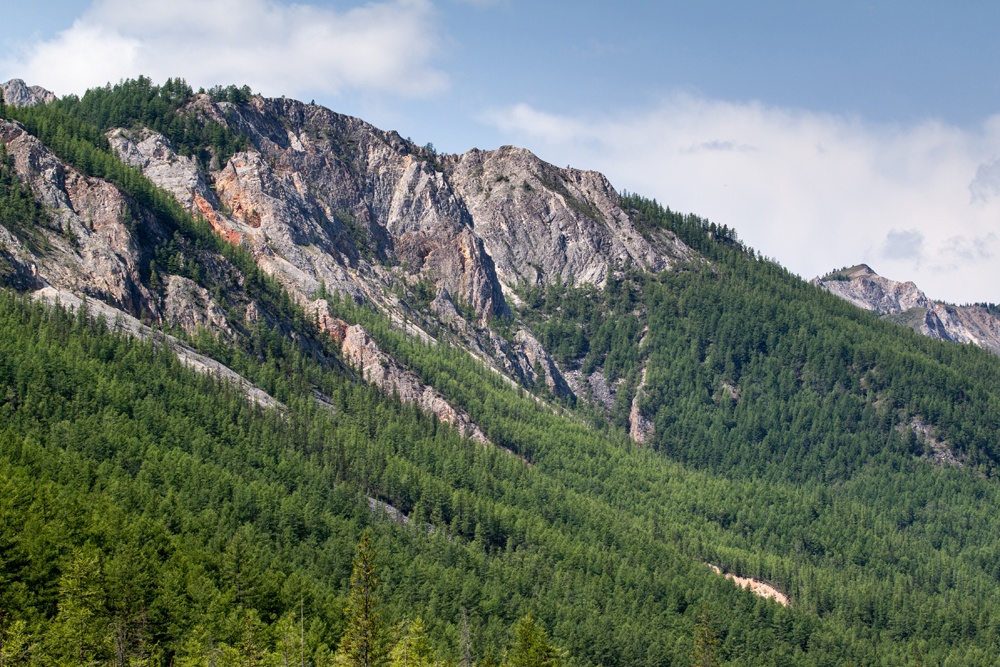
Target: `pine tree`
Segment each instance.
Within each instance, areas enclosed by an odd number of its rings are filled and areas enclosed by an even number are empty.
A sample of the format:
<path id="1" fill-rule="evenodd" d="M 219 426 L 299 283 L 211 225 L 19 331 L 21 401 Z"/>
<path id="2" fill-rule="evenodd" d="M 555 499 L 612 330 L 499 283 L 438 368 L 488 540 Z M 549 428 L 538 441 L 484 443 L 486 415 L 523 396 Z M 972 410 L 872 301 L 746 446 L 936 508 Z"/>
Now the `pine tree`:
<path id="1" fill-rule="evenodd" d="M 338 652 L 338 663 L 352 667 L 373 667 L 383 664 L 385 655 L 383 633 L 376 592 L 379 581 L 375 561 L 376 556 L 369 533 L 365 532 L 359 542 L 353 565 L 348 602 L 345 609 L 346 628 L 341 640 Z"/>

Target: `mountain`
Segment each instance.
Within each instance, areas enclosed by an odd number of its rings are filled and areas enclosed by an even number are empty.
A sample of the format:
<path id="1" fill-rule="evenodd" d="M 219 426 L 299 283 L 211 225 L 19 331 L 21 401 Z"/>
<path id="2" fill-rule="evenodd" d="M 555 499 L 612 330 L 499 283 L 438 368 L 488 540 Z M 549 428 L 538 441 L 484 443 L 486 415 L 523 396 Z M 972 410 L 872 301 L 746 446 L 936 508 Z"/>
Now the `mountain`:
<path id="1" fill-rule="evenodd" d="M 35 106 L 41 104 L 46 104 L 56 100 L 56 96 L 51 92 L 39 86 L 29 86 L 19 79 L 13 79 L 0 85 L 0 91 L 6 104 L 17 107 Z"/>
<path id="2" fill-rule="evenodd" d="M 178 79 L 158 85 L 142 78 L 31 106 L 9 106 L 0 122 L 0 649 L 3 660 L 45 663 L 332 664 L 349 640 L 352 556 L 364 533 L 376 551 L 386 643 L 402 647 L 418 616 L 438 660 L 479 664 L 513 662 L 520 637 L 537 622 L 574 665 L 689 664 L 695 654 L 734 664 L 994 664 L 1000 649 L 997 570 L 1000 359 L 980 349 L 921 336 L 803 281 L 744 245 L 733 229 L 616 190 L 599 173 L 557 168 L 516 147 L 443 156 L 354 118 L 288 99 L 267 99 L 235 86 L 196 92 Z M 884 285 L 879 300 L 909 303 L 917 291 Z"/>
<path id="3" fill-rule="evenodd" d="M 899 282 L 880 276 L 864 264 L 833 272 L 821 278 L 814 279 L 813 283 L 861 308 L 885 317 L 891 321 L 907 326 L 921 334 L 942 340 L 976 345 L 1000 355 L 1000 314 L 987 304 L 957 306 L 930 299 L 911 282 Z"/>

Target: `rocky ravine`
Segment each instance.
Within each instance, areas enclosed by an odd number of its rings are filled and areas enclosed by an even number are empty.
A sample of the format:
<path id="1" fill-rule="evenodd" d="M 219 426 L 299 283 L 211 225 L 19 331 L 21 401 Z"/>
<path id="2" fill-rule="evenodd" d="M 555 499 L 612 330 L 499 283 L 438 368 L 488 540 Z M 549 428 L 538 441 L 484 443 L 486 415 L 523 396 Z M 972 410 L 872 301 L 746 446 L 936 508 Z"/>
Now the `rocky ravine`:
<path id="1" fill-rule="evenodd" d="M 962 343 L 971 343 L 1000 355 L 1000 318 L 986 307 L 973 305 L 957 306 L 929 299 L 913 282 L 899 282 L 880 276 L 866 265 L 862 264 L 813 279 L 813 283 L 859 307 L 910 327 L 919 333 L 938 339 Z"/>

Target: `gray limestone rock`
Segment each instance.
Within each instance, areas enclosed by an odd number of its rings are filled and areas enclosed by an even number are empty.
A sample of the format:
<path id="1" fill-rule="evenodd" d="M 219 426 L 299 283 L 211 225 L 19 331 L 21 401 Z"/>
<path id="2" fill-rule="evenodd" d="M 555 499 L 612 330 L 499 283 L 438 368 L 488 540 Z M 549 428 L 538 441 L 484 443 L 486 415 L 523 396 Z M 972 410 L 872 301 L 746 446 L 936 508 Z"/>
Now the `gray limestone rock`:
<path id="1" fill-rule="evenodd" d="M 974 305 L 957 306 L 930 299 L 911 282 L 899 282 L 881 276 L 863 264 L 829 274 L 823 278 L 814 278 L 813 283 L 861 308 L 875 313 L 930 337 L 948 341 L 973 344 L 1000 355 L 1000 317 L 986 307 Z"/>
<path id="2" fill-rule="evenodd" d="M 27 107 L 50 103 L 57 99 L 53 93 L 39 86 L 27 86 L 22 79 L 12 79 L 0 85 L 4 100 L 7 105 L 18 107 Z"/>

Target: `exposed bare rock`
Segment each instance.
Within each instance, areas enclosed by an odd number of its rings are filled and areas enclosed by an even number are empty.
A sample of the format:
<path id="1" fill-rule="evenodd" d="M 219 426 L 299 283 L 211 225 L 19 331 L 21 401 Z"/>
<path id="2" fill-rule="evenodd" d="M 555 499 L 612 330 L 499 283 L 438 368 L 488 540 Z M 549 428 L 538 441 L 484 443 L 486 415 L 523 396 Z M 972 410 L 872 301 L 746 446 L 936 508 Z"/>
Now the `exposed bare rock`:
<path id="1" fill-rule="evenodd" d="M 527 361 L 525 372 L 530 374 L 531 382 L 536 383 L 539 379 L 543 380 L 548 388 L 554 395 L 562 397 L 571 395 L 571 389 L 552 359 L 539 341 L 527 329 L 521 329 L 516 332 L 514 339 L 518 343 L 521 353 Z M 539 378 L 538 370 L 542 371 L 543 377 Z"/>
<path id="2" fill-rule="evenodd" d="M 193 211 L 195 207 L 195 197 L 214 198 L 197 163 L 191 158 L 176 154 L 169 141 L 163 135 L 146 130 L 132 131 L 117 129 L 108 133 L 108 139 L 112 148 L 125 163 L 141 170 L 146 176 L 160 187 L 172 194 L 187 210 Z"/>
<path id="3" fill-rule="evenodd" d="M 367 498 L 369 509 L 372 513 L 377 515 L 381 513 L 386 514 L 391 521 L 400 525 L 406 525 L 409 520 L 408 516 L 394 506 L 377 499 L 369 496 Z"/>
<path id="4" fill-rule="evenodd" d="M 936 437 L 933 425 L 915 416 L 908 424 L 902 424 L 897 428 L 901 432 L 912 431 L 926 448 L 930 450 L 925 456 L 937 464 L 958 467 L 963 467 L 966 457 L 955 454 L 952 444 Z"/>
<path id="5" fill-rule="evenodd" d="M 50 215 L 50 228 L 40 230 L 50 247 L 43 252 L 34 252 L 23 246 L 17 248 L 18 253 L 40 283 L 99 298 L 126 312 L 157 314 L 158 309 L 149 291 L 142 283 L 139 271 L 142 255 L 130 228 L 140 224 L 146 225 L 149 234 L 155 237 L 159 229 L 156 221 L 110 183 L 83 175 L 63 163 L 18 123 L 0 121 L 0 139 L 13 159 L 15 169 L 22 180 L 28 184 Z"/>
<path id="6" fill-rule="evenodd" d="M 931 300 L 911 282 L 898 282 L 880 276 L 863 264 L 838 271 L 812 281 L 824 289 L 860 307 L 907 326 L 924 335 L 942 340 L 974 344 L 1000 355 L 1000 315 L 986 307 L 975 305 L 957 306 Z"/>
<path id="7" fill-rule="evenodd" d="M 728 400 L 734 403 L 738 403 L 742 393 L 739 386 L 727 380 L 723 379 L 720 384 L 720 389 L 717 400 Z"/>
<path id="8" fill-rule="evenodd" d="M 475 231 L 495 265 L 497 274 L 506 290 L 511 290 L 520 283 L 541 284 L 559 280 L 568 284 L 602 284 L 611 270 L 629 263 L 654 271 L 666 269 L 677 259 L 691 256 L 690 250 L 678 242 L 663 248 L 654 248 L 638 231 L 618 204 L 618 195 L 604 176 L 596 172 L 556 168 L 523 149 L 504 147 L 495 151 L 473 150 L 447 161 L 450 176 L 472 218 Z"/>
<path id="9" fill-rule="evenodd" d="M 70 291 L 51 287 L 45 287 L 33 293 L 32 298 L 51 304 L 57 304 L 74 311 L 84 306 L 92 318 L 103 317 L 111 330 L 124 333 L 143 340 L 151 338 L 169 347 L 183 364 L 199 373 L 216 377 L 230 383 L 239 388 L 245 393 L 248 399 L 264 408 L 283 408 L 282 404 L 228 367 L 195 351 L 172 336 L 155 331 L 131 315 L 95 299 L 82 299 Z"/>
<path id="10" fill-rule="evenodd" d="M 487 439 L 478 426 L 474 424 L 465 412 L 450 405 L 445 398 L 431 387 L 423 383 L 415 374 L 401 366 L 381 349 L 361 325 L 350 325 L 342 320 L 329 316 L 324 299 L 313 304 L 320 327 L 329 333 L 340 346 L 345 361 L 359 372 L 365 381 L 378 387 L 388 394 L 397 396 L 401 401 L 418 405 L 424 411 L 434 415 L 441 421 L 454 426 L 462 435 L 486 443 Z"/>
<path id="11" fill-rule="evenodd" d="M 629 436 L 638 444 L 645 444 L 652 435 L 654 430 L 654 425 L 647 417 L 643 415 L 640 409 L 641 402 L 645 394 L 645 390 L 647 377 L 647 369 L 645 366 L 642 371 L 640 381 L 632 401 L 629 418 Z"/>
<path id="12" fill-rule="evenodd" d="M 279 280 L 297 302 L 307 307 L 325 290 L 373 305 L 413 335 L 429 340 L 428 330 L 441 333 L 507 377 L 531 385 L 540 366 L 547 385 L 558 396 L 570 396 L 572 391 L 545 349 L 527 332 L 512 343 L 501 339 L 486 326 L 493 317 L 509 314 L 507 302 L 521 283 L 601 284 L 611 273 L 633 265 L 659 272 L 695 254 L 667 230 L 647 239 L 635 228 L 607 179 L 595 172 L 556 168 L 522 149 L 474 150 L 460 156 L 437 156 L 360 120 L 291 100 L 256 97 L 238 106 L 199 95 L 183 111 L 223 123 L 249 138 L 249 147 L 210 173 L 198 176 L 195 162 L 178 157 L 164 138 L 151 132 L 115 131 L 108 135 L 116 151 L 197 215 L 203 216 L 224 239 L 250 249 L 261 268 Z M 427 312 L 416 312 L 399 293 L 432 282 L 436 295 Z"/>
<path id="13" fill-rule="evenodd" d="M 580 368 L 566 371 L 562 374 L 573 393 L 577 396 L 585 397 L 595 406 L 603 409 L 606 414 L 610 414 L 614 408 L 619 390 L 625 382 L 624 378 L 619 378 L 609 384 L 602 370 L 598 369 L 589 374 L 585 374 Z"/>
<path id="14" fill-rule="evenodd" d="M 429 305 L 430 310 L 444 323 L 451 324 L 462 330 L 466 330 L 468 326 L 465 320 L 458 311 L 446 288 L 441 287 L 438 291 L 437 294 Z"/>
<path id="15" fill-rule="evenodd" d="M 229 326 L 225 313 L 205 288 L 199 286 L 191 280 L 182 276 L 172 275 L 167 281 L 165 289 L 166 295 L 163 307 L 163 318 L 166 325 L 183 328 L 182 329 L 192 335 L 200 328 L 205 328 L 232 338 L 233 333 Z"/>
<path id="16" fill-rule="evenodd" d="M 57 101 L 55 94 L 39 86 L 27 86 L 22 79 L 12 79 L 0 85 L 5 103 L 15 107 L 30 107 Z"/>
<path id="17" fill-rule="evenodd" d="M 821 279 L 814 279 L 814 283 L 861 308 L 880 314 L 888 314 L 916 308 L 927 308 L 932 304 L 924 293 L 918 289 L 913 282 L 899 282 L 878 275 L 867 265 L 863 264 L 833 273 Z"/>
<path id="18" fill-rule="evenodd" d="M 742 577 L 730 572 L 725 572 L 717 566 L 712 564 L 706 564 L 717 574 L 724 575 L 726 579 L 762 598 L 769 599 L 773 599 L 781 605 L 787 607 L 790 603 L 788 596 L 769 583 L 758 579 Z"/>

